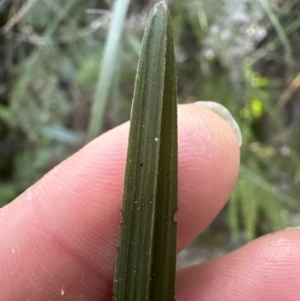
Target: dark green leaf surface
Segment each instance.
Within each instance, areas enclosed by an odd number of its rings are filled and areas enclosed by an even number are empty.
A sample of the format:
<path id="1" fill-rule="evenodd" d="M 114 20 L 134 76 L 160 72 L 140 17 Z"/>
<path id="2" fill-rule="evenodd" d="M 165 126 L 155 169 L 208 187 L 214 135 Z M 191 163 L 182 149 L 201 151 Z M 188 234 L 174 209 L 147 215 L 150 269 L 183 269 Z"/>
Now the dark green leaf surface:
<path id="1" fill-rule="evenodd" d="M 119 244 L 116 271 L 114 283 L 114 300 L 124 301 L 169 300 L 174 300 L 176 249 L 176 224 L 174 217 L 177 207 L 177 113 L 176 78 L 174 62 L 174 49 L 169 15 L 165 3 L 161 2 L 154 7 L 148 20 L 143 40 L 136 79 L 135 89 L 131 115 L 131 121 L 122 208 L 122 222 L 120 228 Z"/>

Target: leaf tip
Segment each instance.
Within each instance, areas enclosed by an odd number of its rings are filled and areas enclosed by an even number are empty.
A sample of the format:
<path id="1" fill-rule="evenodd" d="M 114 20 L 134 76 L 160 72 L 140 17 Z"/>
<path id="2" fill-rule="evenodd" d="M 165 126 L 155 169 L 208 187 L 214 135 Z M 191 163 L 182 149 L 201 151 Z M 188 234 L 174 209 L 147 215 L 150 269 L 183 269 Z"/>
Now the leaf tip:
<path id="1" fill-rule="evenodd" d="M 156 10 L 166 10 L 167 9 L 167 5 L 166 5 L 165 1 L 162 1 L 158 3 L 154 6 L 155 11 Z"/>

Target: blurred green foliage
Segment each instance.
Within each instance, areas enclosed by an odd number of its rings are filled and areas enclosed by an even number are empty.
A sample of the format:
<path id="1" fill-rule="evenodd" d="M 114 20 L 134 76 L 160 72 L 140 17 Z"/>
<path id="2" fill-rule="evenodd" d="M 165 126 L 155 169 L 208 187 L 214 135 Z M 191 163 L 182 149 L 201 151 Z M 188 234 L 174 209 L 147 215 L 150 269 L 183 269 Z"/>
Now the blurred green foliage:
<path id="1" fill-rule="evenodd" d="M 202 99 L 218 101 L 229 109 L 240 125 L 243 134 L 242 165 L 239 181 L 230 201 L 222 214 L 227 216 L 227 227 L 236 235 L 243 229 L 248 240 L 266 232 L 299 224 L 300 219 L 297 210 L 300 199 L 300 44 L 300 3 L 296 0 L 271 0 L 267 1 L 235 0 L 210 1 L 206 0 L 169 0 L 169 5 L 173 21 L 178 73 L 178 84 L 179 102 L 186 103 Z M 99 80 L 98 75 L 111 20 L 114 1 L 96 0 L 79 1 L 69 0 L 61 2 L 50 0 L 7 0 L 0 3 L 0 19 L 2 30 L 0 38 L 0 80 L 0 206 L 6 204 L 54 166 L 80 148 L 84 143 L 90 122 L 92 102 Z M 114 72 L 101 129 L 105 131 L 128 120 L 138 57 L 142 34 L 148 13 L 156 1 L 136 1 L 131 1 L 114 61 Z"/>

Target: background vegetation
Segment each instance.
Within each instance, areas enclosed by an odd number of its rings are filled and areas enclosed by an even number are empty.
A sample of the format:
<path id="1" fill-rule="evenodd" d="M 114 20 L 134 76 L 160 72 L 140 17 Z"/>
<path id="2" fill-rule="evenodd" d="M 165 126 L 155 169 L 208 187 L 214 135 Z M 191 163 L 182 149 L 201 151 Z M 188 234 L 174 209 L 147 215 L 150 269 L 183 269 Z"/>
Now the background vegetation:
<path id="1" fill-rule="evenodd" d="M 168 4 L 173 18 L 178 74 L 179 103 L 187 103 L 202 99 L 217 101 L 228 107 L 240 125 L 243 134 L 242 165 L 238 184 L 228 205 L 202 237 L 201 244 L 209 247 L 209 253 L 206 257 L 212 256 L 212 244 L 219 243 L 229 250 L 246 241 L 270 231 L 300 224 L 299 206 L 300 184 L 300 6 L 299 0 L 221 0 L 217 1 L 201 0 L 169 0 Z M 5 205 L 62 160 L 78 150 L 86 141 L 92 117 L 101 133 L 128 120 L 141 38 L 148 13 L 157 0 L 132 0 L 127 8 L 127 1 L 91 0 L 82 1 L 70 0 L 63 1 L 47 0 L 1 0 L 0 5 L 0 176 L 0 206 Z M 100 99 L 101 104 L 99 112 L 91 114 L 93 99 Z M 123 23 L 122 15 L 127 10 L 127 14 Z"/>

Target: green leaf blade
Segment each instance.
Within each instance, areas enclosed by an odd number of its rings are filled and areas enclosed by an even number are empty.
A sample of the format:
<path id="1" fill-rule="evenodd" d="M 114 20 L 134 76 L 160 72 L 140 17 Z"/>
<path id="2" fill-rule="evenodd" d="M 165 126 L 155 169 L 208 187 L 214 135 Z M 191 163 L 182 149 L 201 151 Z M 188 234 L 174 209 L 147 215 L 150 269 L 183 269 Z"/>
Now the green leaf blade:
<path id="1" fill-rule="evenodd" d="M 148 21 L 143 40 L 137 74 L 132 110 L 122 207 L 122 223 L 120 228 L 119 247 L 114 287 L 114 300 L 140 300 L 174 300 L 176 252 L 176 223 L 173 218 L 177 207 L 177 97 L 174 50 L 170 20 L 166 6 L 163 2 L 154 7 Z"/>
<path id="2" fill-rule="evenodd" d="M 91 119 L 88 130 L 87 141 L 90 141 L 96 138 L 99 134 L 103 122 L 103 118 L 108 99 L 109 92 L 111 88 L 116 69 L 116 58 L 118 55 L 118 45 L 120 41 L 124 22 L 125 22 L 126 13 L 129 5 L 130 0 L 116 0 L 113 10 L 113 18 L 110 26 L 107 40 L 105 44 L 104 53 L 100 67 L 99 71 L 98 80 L 96 87 L 91 114 Z"/>
<path id="3" fill-rule="evenodd" d="M 160 136 L 161 144 L 159 160 L 160 169 L 158 174 L 157 189 L 157 205 L 156 212 L 157 216 L 163 215 L 164 219 L 157 218 L 155 232 L 156 230 L 154 250 L 161 250 L 154 253 L 155 255 L 153 262 L 153 269 L 157 275 L 156 289 L 153 289 L 153 296 L 152 300 L 174 300 L 175 289 L 174 288 L 175 284 L 176 262 L 176 238 L 177 228 L 175 220 L 175 214 L 177 210 L 177 178 L 178 170 L 177 163 L 178 159 L 177 122 L 177 99 L 176 78 L 174 50 L 171 21 L 168 13 L 166 48 L 166 54 L 164 88 L 162 115 L 161 133 Z"/>

